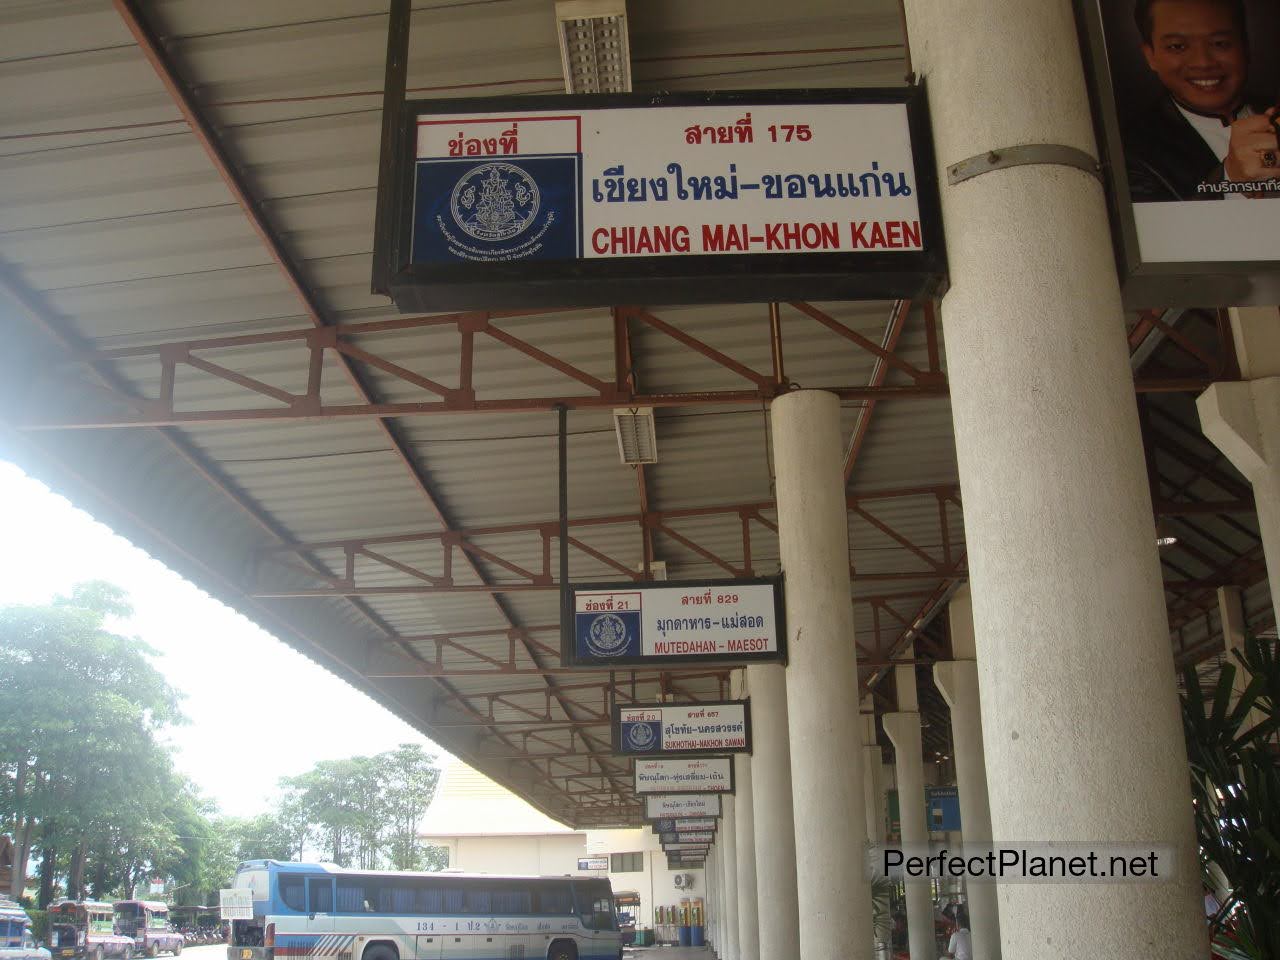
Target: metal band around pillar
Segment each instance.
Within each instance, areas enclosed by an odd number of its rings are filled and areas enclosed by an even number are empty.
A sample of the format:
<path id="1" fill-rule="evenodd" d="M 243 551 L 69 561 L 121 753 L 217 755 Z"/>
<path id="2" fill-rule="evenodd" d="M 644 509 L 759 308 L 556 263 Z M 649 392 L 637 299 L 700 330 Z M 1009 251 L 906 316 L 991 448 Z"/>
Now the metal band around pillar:
<path id="1" fill-rule="evenodd" d="M 996 170 L 1019 166 L 1048 164 L 1074 167 L 1101 179 L 1101 167 L 1097 159 L 1086 152 L 1077 148 L 1059 144 L 1028 144 L 992 150 L 955 163 L 947 168 L 948 182 L 953 185 Z"/>

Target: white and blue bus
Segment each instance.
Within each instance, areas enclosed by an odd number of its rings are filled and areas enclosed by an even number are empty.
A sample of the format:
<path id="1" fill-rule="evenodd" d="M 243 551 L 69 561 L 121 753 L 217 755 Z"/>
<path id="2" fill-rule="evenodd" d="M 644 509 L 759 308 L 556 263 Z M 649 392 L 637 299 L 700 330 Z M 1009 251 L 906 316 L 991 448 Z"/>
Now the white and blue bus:
<path id="1" fill-rule="evenodd" d="M 260 860 L 241 863 L 230 891 L 223 891 L 223 917 L 233 922 L 227 960 L 485 960 L 621 960 L 622 948 L 612 890 L 607 879 L 365 871 L 341 868 L 331 864 Z"/>

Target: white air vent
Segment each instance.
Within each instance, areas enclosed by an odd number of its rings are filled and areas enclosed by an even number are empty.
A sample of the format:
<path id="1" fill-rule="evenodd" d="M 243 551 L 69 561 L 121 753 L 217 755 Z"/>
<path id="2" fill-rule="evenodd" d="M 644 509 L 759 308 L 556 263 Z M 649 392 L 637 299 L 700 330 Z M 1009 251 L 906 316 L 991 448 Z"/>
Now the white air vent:
<path id="1" fill-rule="evenodd" d="M 556 15 L 563 70 L 567 93 L 622 93 L 631 91 L 632 85 L 625 0 L 556 0 Z"/>
<path id="2" fill-rule="evenodd" d="M 654 560 L 650 562 L 650 571 L 652 580 L 657 581 L 666 581 L 669 575 L 666 561 Z M 639 564 L 636 569 L 639 573 L 643 574 L 644 568 L 643 564 Z"/>
<path id="3" fill-rule="evenodd" d="M 613 414 L 620 457 L 624 464 L 634 465 L 656 463 L 658 459 L 655 424 L 652 408 L 639 408 L 614 409 Z"/>

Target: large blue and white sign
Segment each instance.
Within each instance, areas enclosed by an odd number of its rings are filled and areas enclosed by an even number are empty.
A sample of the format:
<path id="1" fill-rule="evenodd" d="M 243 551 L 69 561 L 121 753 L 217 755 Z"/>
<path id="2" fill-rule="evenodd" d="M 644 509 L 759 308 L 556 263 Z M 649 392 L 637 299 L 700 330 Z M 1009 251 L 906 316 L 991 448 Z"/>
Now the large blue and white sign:
<path id="1" fill-rule="evenodd" d="M 613 746 L 615 753 L 623 755 L 659 755 L 668 756 L 751 752 L 749 701 L 722 701 L 705 703 L 655 704 L 638 706 L 614 707 Z"/>
<path id="2" fill-rule="evenodd" d="M 915 297 L 940 292 L 946 274 L 933 161 L 923 91 L 874 89 L 413 101 L 404 105 L 394 175 L 380 184 L 380 202 L 397 210 L 376 239 L 375 289 L 392 295 L 402 310 L 588 305 L 603 302 L 741 302 L 751 300 Z"/>
<path id="3" fill-rule="evenodd" d="M 960 831 L 962 829 L 957 788 L 953 787 L 926 788 L 927 828 L 932 832 Z"/>
<path id="4" fill-rule="evenodd" d="M 573 617 L 562 632 L 562 659 L 565 666 L 603 666 L 709 663 L 785 662 L 785 633 L 781 579 L 776 578 L 668 583 L 581 584 L 569 586 L 567 606 Z M 636 748 L 627 752 L 647 752 Z"/>
<path id="5" fill-rule="evenodd" d="M 716 794 L 681 793 L 645 797 L 646 812 L 645 819 L 652 821 L 667 819 L 708 818 L 718 818 L 721 814 L 720 796 Z"/>
<path id="6" fill-rule="evenodd" d="M 732 757 L 707 757 L 701 758 L 640 759 L 634 760 L 635 776 L 635 791 L 639 794 L 706 793 L 734 793 L 734 766 Z"/>

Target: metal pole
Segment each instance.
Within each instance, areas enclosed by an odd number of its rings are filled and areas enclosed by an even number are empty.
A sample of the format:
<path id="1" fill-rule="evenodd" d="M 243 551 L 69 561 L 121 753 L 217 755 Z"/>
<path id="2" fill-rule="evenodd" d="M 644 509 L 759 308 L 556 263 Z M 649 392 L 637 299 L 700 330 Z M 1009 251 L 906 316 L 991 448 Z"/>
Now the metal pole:
<path id="1" fill-rule="evenodd" d="M 373 293 L 389 295 L 391 277 L 396 266 L 392 261 L 392 244 L 382 240 L 391 240 L 395 231 L 395 192 L 394 173 L 398 154 L 402 146 L 400 134 L 403 107 L 406 96 L 411 10 L 411 0 L 390 0 L 388 35 L 383 97 L 382 124 L 375 221 L 375 253 L 372 266 L 371 289 Z"/>

